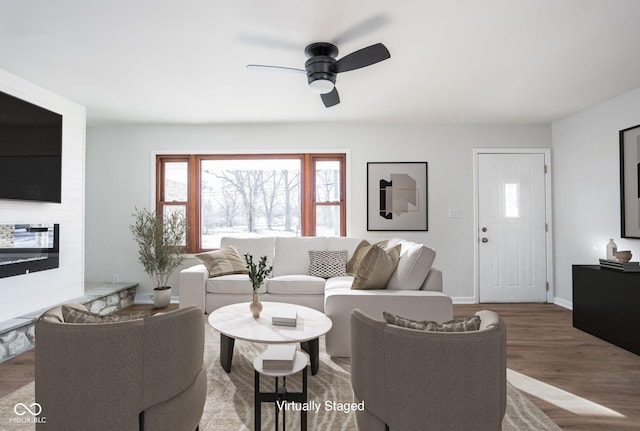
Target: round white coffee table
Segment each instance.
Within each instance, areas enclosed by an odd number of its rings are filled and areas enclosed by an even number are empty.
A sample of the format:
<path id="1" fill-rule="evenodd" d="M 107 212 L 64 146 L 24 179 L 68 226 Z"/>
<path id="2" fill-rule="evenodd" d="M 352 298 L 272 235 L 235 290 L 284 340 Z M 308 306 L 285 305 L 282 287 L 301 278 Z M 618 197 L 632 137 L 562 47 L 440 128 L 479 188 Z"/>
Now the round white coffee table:
<path id="1" fill-rule="evenodd" d="M 249 302 L 226 305 L 210 313 L 208 320 L 209 324 L 220 333 L 221 350 L 220 355 L 220 362 L 224 370 L 229 373 L 231 369 L 234 341 L 238 339 L 253 342 L 272 344 L 285 343 L 300 343 L 302 349 L 309 354 L 312 374 L 316 374 L 319 367 L 319 337 L 331 330 L 332 322 L 325 314 L 308 307 L 293 304 L 274 302 L 262 302 L 263 308 L 259 318 L 253 318 L 249 308 Z M 297 325 L 293 327 L 272 325 L 271 318 L 274 314 L 278 315 L 281 310 L 286 311 L 294 310 L 297 314 Z"/>

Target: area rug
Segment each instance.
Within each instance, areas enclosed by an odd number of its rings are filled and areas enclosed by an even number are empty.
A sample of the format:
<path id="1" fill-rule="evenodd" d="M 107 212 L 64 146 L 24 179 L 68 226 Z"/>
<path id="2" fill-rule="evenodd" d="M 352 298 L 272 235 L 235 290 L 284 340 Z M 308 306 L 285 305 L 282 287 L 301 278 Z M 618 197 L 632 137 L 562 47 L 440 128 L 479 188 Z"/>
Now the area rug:
<path id="1" fill-rule="evenodd" d="M 231 373 L 227 374 L 221 368 L 219 362 L 219 336 L 211 328 L 206 327 L 205 356 L 208 373 L 208 394 L 200 427 L 200 431 L 246 431 L 254 429 L 254 382 L 253 359 L 264 349 L 263 345 L 236 340 Z M 325 352 L 323 339 L 321 338 L 320 369 L 315 376 L 308 375 L 308 400 L 317 402 L 318 412 L 308 411 L 308 430 L 356 431 L 353 411 L 348 411 L 352 398 L 350 379 L 350 363 L 348 358 L 330 358 Z M 502 428 L 503 431 L 557 431 L 561 429 L 525 396 L 510 384 L 507 384 L 507 409 Z M 14 408 L 17 403 L 32 404 L 34 400 L 34 384 L 30 383 L 0 400 L 0 431 L 11 431 L 34 430 L 36 426 L 26 423 L 17 423 Z M 262 412 L 262 429 L 274 430 L 275 408 L 263 403 Z M 286 425 L 288 429 L 300 429 L 300 411 L 288 410 L 286 414 Z M 285 380 L 288 391 L 299 391 L 301 387 L 301 372 Z M 261 376 L 260 386 L 263 391 L 274 389 L 274 379 Z"/>

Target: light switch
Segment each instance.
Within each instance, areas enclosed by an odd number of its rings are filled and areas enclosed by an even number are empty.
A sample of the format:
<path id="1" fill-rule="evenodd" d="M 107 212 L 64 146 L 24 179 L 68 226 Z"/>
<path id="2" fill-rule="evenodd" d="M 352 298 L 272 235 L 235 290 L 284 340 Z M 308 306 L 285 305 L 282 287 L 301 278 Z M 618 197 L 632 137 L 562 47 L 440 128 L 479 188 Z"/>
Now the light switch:
<path id="1" fill-rule="evenodd" d="M 457 208 L 455 209 L 449 209 L 448 212 L 448 217 L 451 218 L 461 218 L 462 216 L 462 209 Z"/>

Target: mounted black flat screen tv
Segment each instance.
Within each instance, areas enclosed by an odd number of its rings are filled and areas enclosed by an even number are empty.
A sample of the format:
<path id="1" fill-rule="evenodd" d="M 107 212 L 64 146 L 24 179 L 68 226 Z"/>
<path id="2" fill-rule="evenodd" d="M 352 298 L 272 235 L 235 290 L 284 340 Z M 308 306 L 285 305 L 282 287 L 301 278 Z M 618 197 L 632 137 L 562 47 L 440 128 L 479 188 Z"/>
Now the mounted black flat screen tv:
<path id="1" fill-rule="evenodd" d="M 62 115 L 38 106 L 2 92 L 0 92 L 0 199 L 24 200 L 61 203 L 62 125 Z"/>

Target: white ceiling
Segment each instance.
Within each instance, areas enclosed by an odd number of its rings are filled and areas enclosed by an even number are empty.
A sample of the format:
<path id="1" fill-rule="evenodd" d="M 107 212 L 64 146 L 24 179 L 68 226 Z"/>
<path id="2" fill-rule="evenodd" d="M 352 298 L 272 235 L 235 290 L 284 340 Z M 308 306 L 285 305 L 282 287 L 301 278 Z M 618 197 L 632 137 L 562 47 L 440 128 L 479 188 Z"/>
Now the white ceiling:
<path id="1" fill-rule="evenodd" d="M 372 0 L 207 0 L 0 0 L 0 68 L 15 74 L 86 106 L 89 122 L 183 123 L 332 121 L 438 123 L 544 123 L 554 121 L 640 86 L 640 0 L 400 0 L 396 2 Z M 337 86 L 343 103 L 327 110 L 307 87 L 305 75 L 246 70 L 245 64 L 254 63 L 304 68 L 304 46 L 317 41 L 337 41 L 341 56 L 379 41 L 387 45 L 392 58 L 370 67 L 338 75 Z"/>

